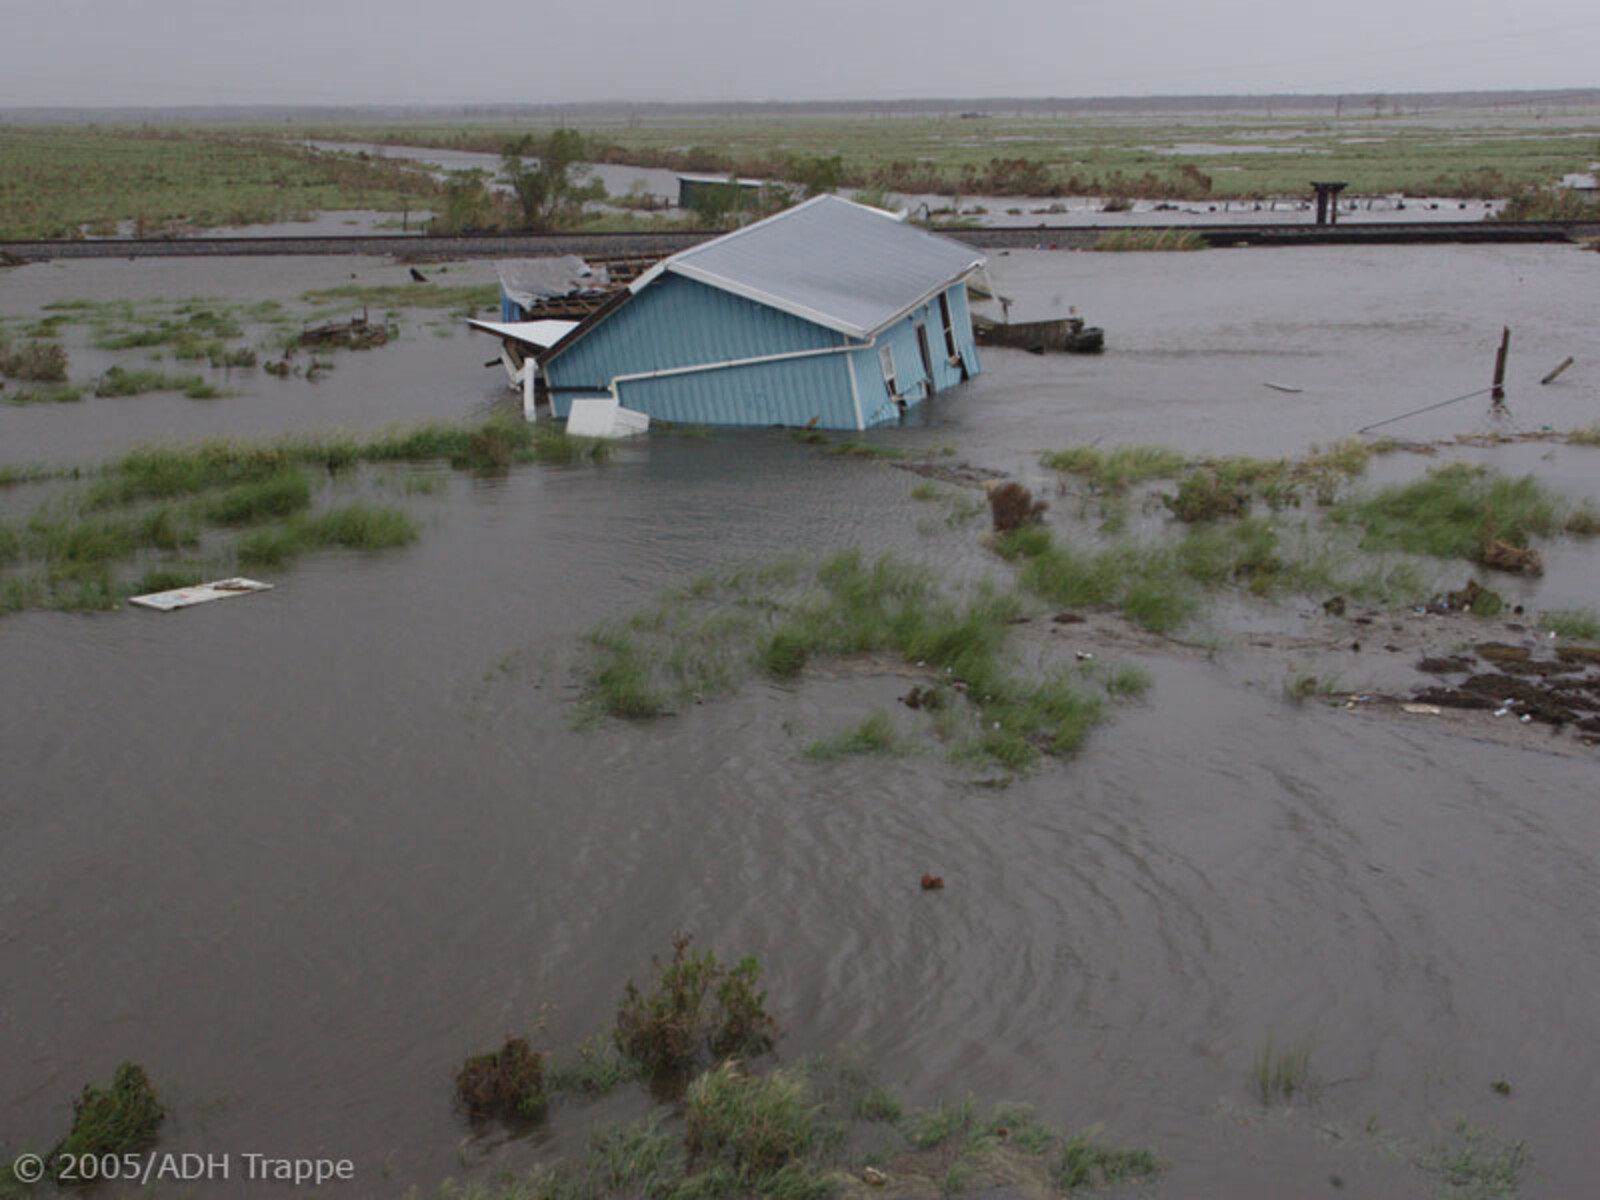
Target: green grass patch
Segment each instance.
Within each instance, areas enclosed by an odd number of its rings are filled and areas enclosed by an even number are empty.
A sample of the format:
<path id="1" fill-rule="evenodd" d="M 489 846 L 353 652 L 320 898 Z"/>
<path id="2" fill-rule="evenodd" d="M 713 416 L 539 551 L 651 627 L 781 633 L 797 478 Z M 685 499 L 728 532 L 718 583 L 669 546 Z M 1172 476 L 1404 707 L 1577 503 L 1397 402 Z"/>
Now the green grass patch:
<path id="1" fill-rule="evenodd" d="M 640 1063 L 617 1050 L 608 1037 L 594 1037 L 579 1045 L 574 1052 L 548 1063 L 545 1075 L 545 1089 L 552 1094 L 566 1093 L 590 1096 L 602 1096 L 610 1093 L 620 1086 L 647 1078 L 647 1071 Z"/>
<path id="2" fill-rule="evenodd" d="M 94 394 L 98 397 L 126 397 L 158 392 L 180 392 L 192 399 L 209 399 L 221 396 L 221 391 L 198 375 L 171 375 L 154 369 L 130 369 L 113 365 L 97 382 Z"/>
<path id="3" fill-rule="evenodd" d="M 1436 1178 L 1438 1195 L 1456 1200 L 1516 1200 L 1520 1195 L 1521 1182 L 1532 1161 L 1522 1141 L 1505 1137 L 1494 1131 L 1459 1121 L 1422 1162 L 1422 1166 Z"/>
<path id="4" fill-rule="evenodd" d="M 1022 609 L 1017 596 L 980 585 L 964 596 L 950 593 L 931 570 L 888 555 L 870 561 L 854 550 L 833 555 L 807 573 L 784 563 L 765 577 L 757 571 L 699 580 L 625 622 L 590 632 L 583 704 L 589 712 L 626 717 L 655 716 L 696 699 L 730 691 L 755 671 L 779 680 L 797 679 L 813 661 L 883 654 L 929 670 L 965 690 L 959 711 L 947 707 L 934 727 L 963 757 L 974 754 L 1013 769 L 1029 765 L 1041 753 L 1071 755 L 1105 714 L 1103 698 L 1084 686 L 1082 675 L 1062 669 L 1031 678 L 1014 673 L 1007 650 L 1012 624 Z M 860 746 L 880 740 L 882 728 L 854 731 L 844 740 Z M 829 743 L 819 754 L 840 749 Z"/>
<path id="5" fill-rule="evenodd" d="M 1438 557 L 1482 561 L 1494 542 L 1525 549 L 1533 539 L 1550 537 L 1561 531 L 1566 509 L 1564 502 L 1530 475 L 1510 479 L 1479 465 L 1459 463 L 1436 469 L 1419 481 L 1384 488 L 1372 496 L 1347 500 L 1334 509 L 1334 520 L 1361 528 L 1364 548 L 1395 549 Z"/>
<path id="6" fill-rule="evenodd" d="M 404 510 L 351 503 L 313 516 L 298 515 L 281 524 L 257 530 L 244 536 L 237 544 L 238 561 L 245 566 L 279 566 L 306 552 L 334 547 L 372 552 L 410 543 L 419 535 L 415 522 Z"/>
<path id="7" fill-rule="evenodd" d="M 1128 446 L 1102 451 L 1092 446 L 1079 446 L 1046 453 L 1041 458 L 1042 464 L 1051 469 L 1082 477 L 1091 483 L 1110 492 L 1120 492 L 1133 485 L 1159 478 L 1173 478 L 1187 466 L 1187 458 L 1175 451 L 1157 446 Z"/>
<path id="8" fill-rule="evenodd" d="M 897 447 L 854 441 L 832 442 L 828 447 L 826 453 L 831 456 L 838 457 L 889 460 L 895 460 L 907 457 L 907 451 Z"/>
<path id="9" fill-rule="evenodd" d="M 130 222 L 139 236 L 172 235 L 199 228 L 304 219 L 321 210 L 372 209 L 397 212 L 429 207 L 442 190 L 427 169 L 393 159 L 323 153 L 308 147 L 299 139 L 277 140 L 239 129 L 54 124 L 34 127 L 8 125 L 0 131 L 0 160 L 6 163 L 6 180 L 0 191 L 0 238 L 78 238 L 89 225 L 102 234 L 113 231 L 118 221 Z"/>
<path id="10" fill-rule="evenodd" d="M 830 761 L 845 757 L 861 755 L 891 755 L 901 752 L 901 739 L 888 713 L 878 710 L 869 715 L 856 725 L 833 736 L 815 741 L 806 748 L 805 757 L 819 761 Z"/>
<path id="11" fill-rule="evenodd" d="M 1594 642 L 1600 641 L 1600 611 L 1589 608 L 1550 611 L 1542 614 L 1540 620 L 1541 627 L 1553 632 L 1562 638 L 1575 641 Z"/>
<path id="12" fill-rule="evenodd" d="M 74 403 L 82 399 L 82 388 L 63 383 L 37 387 L 11 388 L 0 388 L 0 402 L 19 407 L 28 405 Z"/>
<path id="13" fill-rule="evenodd" d="M 204 511 L 208 520 L 217 524 L 234 525 L 253 523 L 272 518 L 284 517 L 309 507 L 311 502 L 310 484 L 302 471 L 295 467 L 287 467 L 269 476 L 238 483 L 223 490 L 207 503 Z"/>
<path id="14" fill-rule="evenodd" d="M 1163 251 L 1184 252 L 1210 249 L 1210 242 L 1202 235 L 1192 231 L 1173 229 L 1129 229 L 1103 232 L 1089 248 L 1094 251 L 1111 252 Z"/>
<path id="15" fill-rule="evenodd" d="M 302 300 L 319 307 L 342 306 L 388 311 L 408 309 L 440 309 L 468 317 L 488 309 L 498 309 L 500 301 L 499 284 L 412 283 L 385 285 L 347 284 L 304 292 Z"/>
<path id="16" fill-rule="evenodd" d="M 691 1159 L 703 1168 L 720 1165 L 732 1172 L 738 1188 L 768 1195 L 767 1181 L 786 1168 L 796 1165 L 811 1147 L 814 1135 L 814 1113 L 806 1077 L 798 1071 L 777 1070 L 763 1076 L 747 1075 L 735 1062 L 724 1062 L 691 1083 L 684 1095 L 685 1140 Z"/>
<path id="17" fill-rule="evenodd" d="M 1600 421 L 1573 430 L 1567 435 L 1566 440 L 1569 444 L 1591 447 L 1600 447 Z"/>
<path id="18" fill-rule="evenodd" d="M 1111 1146 L 1101 1142 L 1099 1128 L 1092 1127 L 1069 1136 L 1062 1148 L 1055 1172 L 1055 1183 L 1060 1190 L 1069 1194 L 1084 1188 L 1092 1189 L 1118 1184 L 1125 1181 L 1150 1179 L 1160 1173 L 1160 1164 L 1154 1153 L 1145 1148 Z"/>

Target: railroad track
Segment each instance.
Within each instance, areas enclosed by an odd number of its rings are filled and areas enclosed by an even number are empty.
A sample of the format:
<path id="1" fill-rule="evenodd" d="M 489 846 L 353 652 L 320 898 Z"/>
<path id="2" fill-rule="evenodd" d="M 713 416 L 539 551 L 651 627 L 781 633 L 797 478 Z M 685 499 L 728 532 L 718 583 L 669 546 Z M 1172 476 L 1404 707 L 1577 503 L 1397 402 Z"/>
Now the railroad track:
<path id="1" fill-rule="evenodd" d="M 211 237 L 35 241 L 0 241 L 0 264 L 86 258 L 152 257 L 367 255 L 417 260 L 559 255 L 626 256 L 671 254 L 717 236 L 717 231 L 453 235 L 342 235 L 295 237 Z M 1600 235 L 1600 216 L 1596 220 L 1577 222 L 1372 222 L 1330 226 L 1269 224 L 1110 226 L 936 227 L 936 231 L 979 248 L 1084 248 L 1112 230 L 1173 230 L 1198 233 L 1216 246 L 1244 245 L 1259 246 L 1563 242 Z"/>

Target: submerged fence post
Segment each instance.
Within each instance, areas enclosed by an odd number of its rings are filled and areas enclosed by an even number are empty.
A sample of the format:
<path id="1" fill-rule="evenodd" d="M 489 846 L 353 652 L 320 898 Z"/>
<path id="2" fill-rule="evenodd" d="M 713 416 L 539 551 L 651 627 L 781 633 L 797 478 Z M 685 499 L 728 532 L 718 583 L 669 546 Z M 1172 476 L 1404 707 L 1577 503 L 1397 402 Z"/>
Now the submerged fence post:
<path id="1" fill-rule="evenodd" d="M 1495 407 L 1502 406 L 1505 398 L 1504 381 L 1509 345 L 1510 334 L 1509 327 L 1503 327 L 1502 339 L 1497 352 L 1492 390 L 1492 401 Z"/>

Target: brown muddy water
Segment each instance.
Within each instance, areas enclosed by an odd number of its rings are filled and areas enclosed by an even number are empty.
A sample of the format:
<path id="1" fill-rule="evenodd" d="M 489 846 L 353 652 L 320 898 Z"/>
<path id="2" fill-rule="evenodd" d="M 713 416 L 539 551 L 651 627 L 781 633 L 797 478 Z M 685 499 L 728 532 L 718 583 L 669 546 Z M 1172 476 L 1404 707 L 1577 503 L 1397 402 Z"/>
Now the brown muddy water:
<path id="1" fill-rule="evenodd" d="M 776 431 L 630 442 L 602 468 L 526 467 L 489 481 L 437 469 L 441 491 L 402 499 L 425 526 L 417 544 L 375 557 L 327 553 L 272 575 L 276 591 L 168 616 L 25 614 L 0 619 L 0 1148 L 47 1147 L 70 1120 L 70 1097 L 129 1057 L 146 1065 L 170 1107 L 162 1149 L 352 1158 L 357 1174 L 342 1195 L 393 1195 L 535 1162 L 630 1102 L 564 1106 L 537 1137 L 476 1136 L 452 1108 L 451 1076 L 463 1057 L 520 1031 L 557 1050 L 607 1027 L 622 989 L 683 928 L 723 954 L 759 954 L 786 1031 L 780 1055 L 853 1052 L 916 1103 L 967 1095 L 1024 1100 L 1061 1128 L 1103 1122 L 1113 1140 L 1152 1146 L 1169 1166 L 1154 1193 L 1171 1197 L 1426 1196 L 1433 1181 L 1411 1162 L 1460 1117 L 1528 1143 L 1527 1197 L 1580 1196 L 1600 1171 L 1594 1036 L 1600 981 L 1600 816 L 1595 752 L 1571 740 L 1512 743 L 1472 724 L 1285 703 L 1282 654 L 1127 637 L 1111 651 L 1155 680 L 1070 762 L 1050 762 L 1000 788 L 933 753 L 815 764 L 800 749 L 881 706 L 895 713 L 908 676 L 834 667 L 789 686 L 760 683 L 653 723 L 573 728 L 573 638 L 708 569 L 854 546 L 915 556 L 966 577 L 999 573 L 971 524 L 951 528 L 909 497 L 919 478 L 881 462 L 830 459 Z M 1593 300 L 1600 256 L 1558 247 L 1250 250 L 1168 255 L 1011 253 L 991 260 L 1016 320 L 1075 306 L 1107 329 L 1108 353 L 1091 359 L 986 351 L 984 375 L 881 439 L 1046 483 L 1038 452 L 1080 441 L 1161 443 L 1192 451 L 1291 452 L 1485 383 L 1502 323 L 1514 327 L 1509 424 L 1564 429 L 1600 418 Z M 219 401 L 155 396 L 0 410 L 0 463 L 91 462 L 141 439 L 342 427 L 482 413 L 506 395 L 487 340 L 433 334 L 427 314 L 405 314 L 399 343 L 339 361 L 318 383 L 243 375 Z M 256 260 L 45 264 L 0 273 L 0 316 L 28 316 L 47 299 L 103 295 L 288 299 L 338 280 L 399 281 L 406 268 L 354 261 Z M 1267 1038 L 1309 1037 L 1319 1088 L 1291 1112 L 1263 1113 L 1252 1096 L 1251 1063 Z M 1574 496 L 1595 495 L 1600 452 L 1539 442 L 1470 452 L 1508 470 L 1537 470 Z M 1596 602 L 1600 553 L 1572 542 L 1523 598 L 1557 608 Z M 1495 426 L 1481 397 L 1386 429 L 1419 440 Z M 1310 599 L 1264 620 L 1316 632 L 1324 619 Z M 1023 628 L 1024 644 L 1076 642 L 1038 623 Z M 1569 353 L 1580 365 L 1547 389 L 1536 379 Z M 1425 459 L 1383 459 L 1374 472 L 1418 473 Z M 1360 690 L 1367 660 L 1347 655 L 1342 678 Z M 0 499 L 26 512 L 26 487 Z"/>

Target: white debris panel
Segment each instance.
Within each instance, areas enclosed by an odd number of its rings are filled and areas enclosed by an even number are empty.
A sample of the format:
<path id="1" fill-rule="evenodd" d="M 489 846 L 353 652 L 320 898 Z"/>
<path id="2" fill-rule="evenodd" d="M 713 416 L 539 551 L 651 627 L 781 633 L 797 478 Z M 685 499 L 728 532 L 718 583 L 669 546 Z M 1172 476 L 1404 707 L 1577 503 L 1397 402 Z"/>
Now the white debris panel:
<path id="1" fill-rule="evenodd" d="M 273 585 L 241 577 L 235 577 L 187 587 L 132 597 L 128 603 L 155 610 L 167 612 L 212 601 L 271 589 Z"/>

